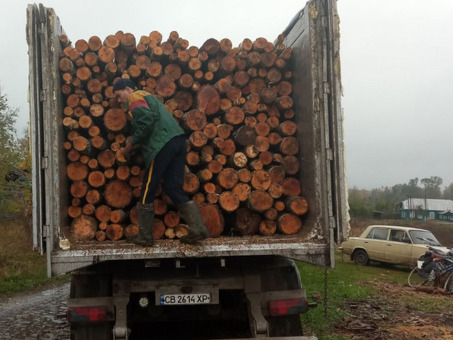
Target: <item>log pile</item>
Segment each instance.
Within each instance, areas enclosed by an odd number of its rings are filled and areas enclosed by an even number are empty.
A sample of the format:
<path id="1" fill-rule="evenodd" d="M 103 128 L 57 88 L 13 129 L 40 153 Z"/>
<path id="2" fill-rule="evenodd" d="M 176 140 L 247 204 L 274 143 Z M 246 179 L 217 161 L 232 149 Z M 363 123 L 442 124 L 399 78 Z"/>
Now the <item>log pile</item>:
<path id="1" fill-rule="evenodd" d="M 60 36 L 62 49 L 60 61 L 61 87 L 65 102 L 62 121 L 67 138 L 63 146 L 67 153 L 67 169 L 71 199 L 67 212 L 70 219 L 72 233 L 79 240 L 117 240 L 132 237 L 138 233 L 138 220 L 135 204 L 139 196 L 143 174 L 143 157 L 138 153 L 130 162 L 126 161 L 123 152 L 126 141 L 132 133 L 128 116 L 118 104 L 113 93 L 113 83 L 122 76 L 133 80 L 139 89 L 145 90 L 156 96 L 165 105 L 187 134 L 188 140 L 184 189 L 199 206 L 204 220 L 213 238 L 223 235 L 250 235 L 297 234 L 302 226 L 301 216 L 308 210 L 307 202 L 302 195 L 298 178 L 299 172 L 297 128 L 294 119 L 290 62 L 291 50 L 282 43 L 284 37 L 280 35 L 274 44 L 261 37 L 255 40 L 245 39 L 235 48 L 229 39 L 209 39 L 199 48 L 191 45 L 174 30 L 165 41 L 157 30 L 137 40 L 132 34 L 119 31 L 102 40 L 96 36 L 71 44 L 66 36 Z M 155 200 L 156 214 L 154 238 L 177 238 L 187 234 L 187 228 L 168 196 L 160 190 Z"/>

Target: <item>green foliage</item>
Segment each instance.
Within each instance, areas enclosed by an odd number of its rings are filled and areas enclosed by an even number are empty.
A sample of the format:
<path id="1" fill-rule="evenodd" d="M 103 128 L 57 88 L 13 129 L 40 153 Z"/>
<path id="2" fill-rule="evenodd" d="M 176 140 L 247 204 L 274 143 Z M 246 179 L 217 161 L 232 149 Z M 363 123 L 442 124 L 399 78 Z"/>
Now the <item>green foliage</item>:
<path id="1" fill-rule="evenodd" d="M 16 136 L 16 131 L 14 127 L 16 121 L 18 109 L 13 109 L 8 105 L 8 101 L 6 95 L 2 94 L 0 88 L 0 140 L 2 141 L 0 144 L 0 185 L 5 183 L 5 175 L 19 165 L 20 159 L 20 150 L 19 143 Z"/>
<path id="2" fill-rule="evenodd" d="M 302 315 L 302 323 L 306 333 L 314 334 L 321 340 L 339 340 L 344 338 L 335 335 L 335 325 L 341 322 L 347 313 L 344 309 L 345 302 L 352 300 L 363 300 L 374 296 L 378 296 L 379 292 L 377 286 L 372 282 L 387 282 L 399 285 L 405 285 L 410 269 L 405 267 L 401 267 L 395 266 L 391 268 L 380 265 L 371 265 L 358 268 L 355 264 L 345 257 L 342 259 L 341 254 L 336 253 L 336 264 L 334 269 L 328 269 L 327 301 L 326 316 L 324 313 L 325 306 L 324 301 L 324 268 L 320 268 L 306 263 L 297 263 L 301 276 L 302 283 L 306 291 L 309 302 L 316 300 L 318 305 L 315 309 L 310 309 L 307 313 Z M 411 305 L 416 308 L 416 301 L 412 301 Z M 428 301 L 425 303 L 429 306 L 432 302 Z M 410 303 L 409 299 L 406 303 Z"/>
<path id="3" fill-rule="evenodd" d="M 382 212 L 385 217 L 395 217 L 397 205 L 408 198 L 421 198 L 436 199 L 440 198 L 449 199 L 453 199 L 453 183 L 442 192 L 440 187 L 443 181 L 440 177 L 434 176 L 420 180 L 417 178 L 412 179 L 406 184 L 397 184 L 391 187 L 384 187 L 368 190 L 355 188 L 349 189 L 349 199 L 350 213 L 352 217 L 371 217 L 374 211 Z"/>

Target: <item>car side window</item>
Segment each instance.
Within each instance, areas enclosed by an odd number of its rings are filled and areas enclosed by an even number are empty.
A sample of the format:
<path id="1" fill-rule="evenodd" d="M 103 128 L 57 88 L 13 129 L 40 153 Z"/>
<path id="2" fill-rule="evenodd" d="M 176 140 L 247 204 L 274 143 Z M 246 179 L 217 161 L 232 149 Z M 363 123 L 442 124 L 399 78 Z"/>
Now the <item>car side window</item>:
<path id="1" fill-rule="evenodd" d="M 375 228 L 368 234 L 367 238 L 370 239 L 385 240 L 387 239 L 388 229 L 386 228 Z"/>
<path id="2" fill-rule="evenodd" d="M 388 240 L 398 242 L 403 242 L 404 234 L 405 234 L 404 231 L 400 230 L 391 230 L 390 235 L 390 239 Z"/>

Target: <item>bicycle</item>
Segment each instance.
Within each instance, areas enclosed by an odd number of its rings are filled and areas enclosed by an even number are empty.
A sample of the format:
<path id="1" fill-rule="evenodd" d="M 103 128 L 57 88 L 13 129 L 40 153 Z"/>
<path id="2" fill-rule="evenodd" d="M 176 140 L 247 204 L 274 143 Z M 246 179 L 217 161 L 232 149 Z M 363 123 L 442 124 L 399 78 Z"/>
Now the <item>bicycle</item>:
<path id="1" fill-rule="evenodd" d="M 453 256 L 451 255 L 452 251 L 447 254 L 441 253 L 434 249 L 430 248 L 428 252 L 417 261 L 417 266 L 413 268 L 408 277 L 408 283 L 410 287 L 425 286 L 443 286 L 444 292 L 447 294 L 453 294 Z"/>

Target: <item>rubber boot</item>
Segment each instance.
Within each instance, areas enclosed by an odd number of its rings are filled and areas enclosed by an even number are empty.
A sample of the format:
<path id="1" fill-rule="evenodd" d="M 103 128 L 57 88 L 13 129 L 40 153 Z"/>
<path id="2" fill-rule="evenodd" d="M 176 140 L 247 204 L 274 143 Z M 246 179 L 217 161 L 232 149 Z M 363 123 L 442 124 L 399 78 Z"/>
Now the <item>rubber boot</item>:
<path id="1" fill-rule="evenodd" d="M 138 214 L 139 224 L 139 231 L 138 235 L 132 239 L 133 243 L 143 246 L 152 246 L 154 242 L 152 234 L 154 221 L 154 203 L 146 204 L 137 203 Z"/>
<path id="2" fill-rule="evenodd" d="M 188 202 L 180 204 L 177 206 L 179 214 L 185 221 L 188 225 L 188 235 L 183 236 L 179 239 L 181 243 L 192 244 L 198 241 L 205 239 L 209 236 L 209 232 L 203 222 L 198 206 L 192 201 L 188 201 Z"/>

